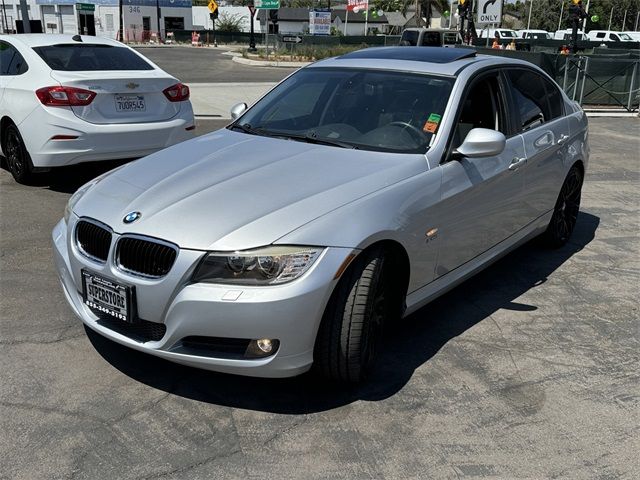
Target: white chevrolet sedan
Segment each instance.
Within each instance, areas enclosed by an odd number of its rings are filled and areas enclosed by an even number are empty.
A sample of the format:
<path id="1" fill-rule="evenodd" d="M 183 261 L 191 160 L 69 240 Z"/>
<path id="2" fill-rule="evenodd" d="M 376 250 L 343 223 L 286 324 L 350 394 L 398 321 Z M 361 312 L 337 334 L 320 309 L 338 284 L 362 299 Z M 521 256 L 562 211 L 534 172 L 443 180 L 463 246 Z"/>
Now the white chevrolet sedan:
<path id="1" fill-rule="evenodd" d="M 0 145 L 7 167 L 17 181 L 24 184 L 34 172 L 83 162 L 135 158 L 147 155 L 192 137 L 195 126 L 193 111 L 189 98 L 189 88 L 129 47 L 109 39 L 85 36 L 31 34 L 27 35 L 0 35 Z"/>

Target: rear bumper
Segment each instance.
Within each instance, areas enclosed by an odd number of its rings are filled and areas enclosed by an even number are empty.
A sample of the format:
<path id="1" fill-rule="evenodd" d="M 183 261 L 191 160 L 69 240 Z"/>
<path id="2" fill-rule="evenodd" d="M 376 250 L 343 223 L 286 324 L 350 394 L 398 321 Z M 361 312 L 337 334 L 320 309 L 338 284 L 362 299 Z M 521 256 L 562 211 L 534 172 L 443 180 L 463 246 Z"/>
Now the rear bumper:
<path id="1" fill-rule="evenodd" d="M 185 129 L 195 124 L 190 102 L 185 102 L 177 116 L 167 121 L 148 123 L 118 124 L 93 124 L 82 120 L 75 116 L 71 110 L 66 108 L 42 107 L 37 108 L 18 126 L 35 168 L 67 166 L 90 161 L 111 160 L 142 157 L 183 141 L 193 138 L 195 132 Z M 77 136 L 77 139 L 55 140 L 51 139 L 57 135 Z"/>

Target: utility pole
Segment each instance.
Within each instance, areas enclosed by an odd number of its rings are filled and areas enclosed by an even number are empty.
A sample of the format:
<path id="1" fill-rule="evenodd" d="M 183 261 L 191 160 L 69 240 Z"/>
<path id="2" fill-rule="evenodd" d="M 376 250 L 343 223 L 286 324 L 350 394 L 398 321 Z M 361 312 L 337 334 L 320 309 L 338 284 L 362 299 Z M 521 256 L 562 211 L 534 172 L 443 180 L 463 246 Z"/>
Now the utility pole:
<path id="1" fill-rule="evenodd" d="M 530 0 L 530 6 L 529 10 L 527 26 L 527 30 L 531 29 L 530 28 L 532 12 L 533 0 Z"/>
<path id="2" fill-rule="evenodd" d="M 156 0 L 157 14 L 157 20 L 158 40 L 158 44 L 162 43 L 161 36 L 161 29 L 160 25 L 161 11 L 159 4 L 159 0 Z"/>
<path id="3" fill-rule="evenodd" d="M 26 33 L 31 33 L 30 25 L 30 21 L 29 17 L 28 8 L 26 0 L 20 0 L 20 7 L 22 19 L 23 27 L 23 32 Z"/>
<path id="4" fill-rule="evenodd" d="M 124 34 L 124 26 L 123 5 L 123 0 L 119 0 L 119 41 L 123 43 L 125 43 Z"/>
<path id="5" fill-rule="evenodd" d="M 3 26 L 3 32 L 5 33 L 9 33 L 9 27 L 6 14 L 6 9 L 5 2 L 6 1 L 2 0 L 3 16 L 2 14 Z"/>

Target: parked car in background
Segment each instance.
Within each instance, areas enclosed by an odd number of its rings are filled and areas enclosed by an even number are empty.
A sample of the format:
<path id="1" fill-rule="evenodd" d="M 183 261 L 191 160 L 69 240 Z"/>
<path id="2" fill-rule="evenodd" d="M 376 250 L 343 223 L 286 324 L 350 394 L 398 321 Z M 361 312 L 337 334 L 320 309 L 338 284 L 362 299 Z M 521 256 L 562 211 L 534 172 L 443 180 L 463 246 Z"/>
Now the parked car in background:
<path id="1" fill-rule="evenodd" d="M 46 34 L 24 34 L 20 35 L 0 35 L 0 147 L 9 170 L 18 182 L 26 182 L 35 171 L 91 161 L 138 158 L 193 137 L 195 125 L 193 111 L 189 98 L 189 88 L 132 49 L 118 42 L 101 37 Z"/>
<path id="2" fill-rule="evenodd" d="M 605 42 L 634 42 L 633 38 L 626 32 L 607 31 L 601 30 L 591 30 L 587 34 L 588 39 L 592 41 Z"/>
<path id="3" fill-rule="evenodd" d="M 570 41 L 572 37 L 572 29 L 566 29 L 564 30 L 559 30 L 554 33 L 553 37 L 555 40 L 559 40 Z M 580 30 L 577 32 L 578 40 L 584 41 L 589 40 L 586 34 Z"/>
<path id="4" fill-rule="evenodd" d="M 541 235 L 550 246 L 566 244 L 578 218 L 581 188 L 589 157 L 587 118 L 577 103 L 571 101 L 548 75 L 528 61 L 481 55 L 470 49 L 383 47 L 366 49 L 314 63 L 285 79 L 249 109 L 242 103 L 232 109 L 233 122 L 226 129 L 171 147 L 105 174 L 80 188 L 70 199 L 63 218 L 52 231 L 55 260 L 67 302 L 87 326 L 106 337 L 131 348 L 191 366 L 253 376 L 280 377 L 298 375 L 313 367 L 332 380 L 359 382 L 373 364 L 384 323 L 395 323 L 531 238 Z"/>
<path id="5" fill-rule="evenodd" d="M 447 47 L 453 47 L 458 44 L 462 44 L 462 39 L 458 31 L 452 30 L 429 28 L 406 28 L 402 33 L 399 46 L 427 46 L 436 47 L 440 46 Z"/>
<path id="6" fill-rule="evenodd" d="M 525 39 L 540 39 L 544 40 L 553 38 L 551 34 L 544 30 L 518 30 L 517 33 L 520 38 Z"/>
<path id="7" fill-rule="evenodd" d="M 477 30 L 478 38 L 487 38 L 487 37 L 491 39 L 495 38 L 495 34 L 498 33 L 499 39 L 502 40 L 511 40 L 520 38 L 515 30 L 500 28 L 486 28 L 488 29 Z"/>

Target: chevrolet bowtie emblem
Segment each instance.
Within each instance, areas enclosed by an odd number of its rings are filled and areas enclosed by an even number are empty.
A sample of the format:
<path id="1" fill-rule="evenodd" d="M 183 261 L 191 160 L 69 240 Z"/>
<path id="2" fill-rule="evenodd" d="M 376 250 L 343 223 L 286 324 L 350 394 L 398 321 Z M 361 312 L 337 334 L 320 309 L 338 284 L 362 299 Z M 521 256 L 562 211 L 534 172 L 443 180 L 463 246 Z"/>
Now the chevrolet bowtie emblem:
<path id="1" fill-rule="evenodd" d="M 133 82 L 129 82 L 131 83 L 126 84 L 126 87 L 130 89 L 134 89 L 140 86 L 139 85 L 139 84 Z"/>

